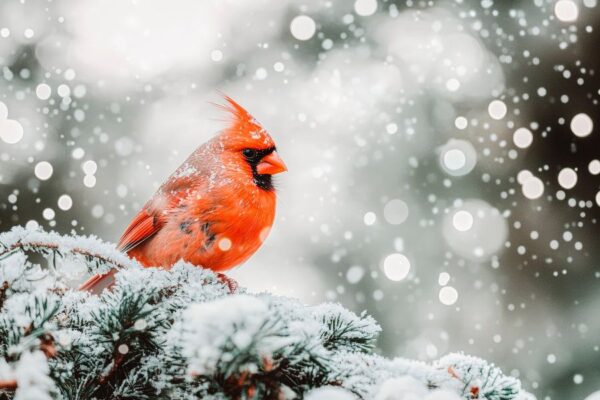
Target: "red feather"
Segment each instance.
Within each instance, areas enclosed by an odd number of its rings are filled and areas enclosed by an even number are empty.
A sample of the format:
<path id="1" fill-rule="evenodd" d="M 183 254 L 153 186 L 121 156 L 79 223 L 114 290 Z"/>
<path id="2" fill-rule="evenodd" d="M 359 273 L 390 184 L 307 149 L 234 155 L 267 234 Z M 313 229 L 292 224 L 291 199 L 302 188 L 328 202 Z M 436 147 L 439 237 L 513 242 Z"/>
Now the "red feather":
<path id="1" fill-rule="evenodd" d="M 116 270 L 112 270 L 107 273 L 94 275 L 90 278 L 79 287 L 79 290 L 84 290 L 89 291 L 94 294 L 99 294 L 106 288 L 111 287 L 114 283 L 114 275 L 116 272 Z"/>
<path id="2" fill-rule="evenodd" d="M 117 247 L 120 251 L 127 252 L 139 245 L 154 235 L 162 226 L 161 220 L 157 214 L 150 214 L 145 208 L 139 212 L 126 229 L 120 239 Z"/>

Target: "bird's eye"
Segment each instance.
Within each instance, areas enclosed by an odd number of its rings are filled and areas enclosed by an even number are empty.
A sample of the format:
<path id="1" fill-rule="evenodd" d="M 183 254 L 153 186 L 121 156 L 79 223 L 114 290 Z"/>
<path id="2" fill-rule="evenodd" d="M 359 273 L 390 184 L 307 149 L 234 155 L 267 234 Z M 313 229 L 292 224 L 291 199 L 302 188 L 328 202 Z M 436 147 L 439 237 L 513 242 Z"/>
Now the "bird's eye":
<path id="1" fill-rule="evenodd" d="M 257 151 L 253 149 L 244 149 L 243 151 L 243 155 L 248 159 L 252 159 L 256 157 L 257 153 Z"/>

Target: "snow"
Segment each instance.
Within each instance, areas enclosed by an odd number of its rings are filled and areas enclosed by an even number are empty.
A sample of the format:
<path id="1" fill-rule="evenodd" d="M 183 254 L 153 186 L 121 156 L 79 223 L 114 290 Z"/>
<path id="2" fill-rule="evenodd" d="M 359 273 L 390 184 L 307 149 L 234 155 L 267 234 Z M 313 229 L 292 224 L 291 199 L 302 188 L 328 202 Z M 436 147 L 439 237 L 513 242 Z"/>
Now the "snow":
<path id="1" fill-rule="evenodd" d="M 446 167 L 451 170 L 456 170 L 460 169 L 464 167 L 466 163 L 466 159 L 465 155 L 461 150 L 457 149 L 451 149 L 444 153 L 444 157 L 443 162 Z"/>
<path id="2" fill-rule="evenodd" d="M 410 271 L 411 266 L 410 262 L 407 257 L 403 254 L 398 253 L 394 253 L 389 255 L 384 259 L 383 266 L 385 275 L 392 281 L 400 281 L 405 279 L 408 275 Z"/>
<path id="3" fill-rule="evenodd" d="M 409 215 L 409 209 L 407 204 L 403 200 L 399 199 L 392 199 L 385 205 L 383 211 L 385 220 L 389 223 L 393 225 L 399 225 L 403 223 L 407 219 Z"/>
<path id="4" fill-rule="evenodd" d="M 196 168 L 188 163 L 185 163 L 174 173 L 173 178 L 177 178 L 186 177 L 196 174 L 198 172 Z"/>
<path id="5" fill-rule="evenodd" d="M 558 175 L 558 184 L 565 189 L 572 189 L 576 185 L 578 178 L 576 171 L 571 168 L 568 167 L 561 169 Z"/>
<path id="6" fill-rule="evenodd" d="M 596 175 L 600 174 L 600 161 L 596 159 L 593 160 L 588 163 L 588 169 L 591 175 Z"/>
<path id="7" fill-rule="evenodd" d="M 337 387 L 330 386 L 326 386 L 311 391 L 306 394 L 305 400 L 356 400 L 356 396 L 355 396 L 350 392 L 341 388 Z"/>
<path id="8" fill-rule="evenodd" d="M 120 342 L 132 334 L 123 323 L 131 325 L 135 331 L 152 333 L 151 339 L 160 345 L 160 352 L 143 359 L 139 374 L 163 363 L 172 362 L 178 355 L 182 357 L 187 380 L 204 379 L 226 373 L 230 376 L 260 375 L 287 364 L 306 369 L 306 361 L 317 360 L 326 365 L 324 382 L 337 382 L 340 386 L 324 386 L 308 392 L 305 398 L 314 400 L 372 398 L 384 400 L 409 399 L 438 400 L 456 400 L 472 389 L 491 394 L 503 389 L 519 392 L 519 382 L 479 359 L 456 354 L 447 356 L 432 364 L 403 359 L 390 360 L 371 353 L 381 329 L 374 319 L 364 313 L 356 315 L 335 302 L 308 307 L 294 299 L 265 294 L 251 295 L 241 290 L 236 294 L 229 294 L 228 288 L 212 272 L 180 262 L 169 271 L 152 268 L 143 269 L 130 259 L 129 266 L 116 273 L 116 286 L 98 296 L 68 288 L 78 250 L 87 249 L 105 260 L 119 259 L 113 248 L 94 237 L 61 236 L 36 229 L 16 228 L 0 237 L 5 245 L 20 243 L 30 246 L 51 245 L 61 253 L 49 269 L 41 270 L 39 265 L 31 265 L 20 251 L 3 260 L 2 280 L 6 280 L 11 290 L 2 307 L 1 321 L 18 329 L 22 337 L 8 348 L 8 353 L 20 358 L 12 363 L 0 358 L 0 379 L 17 379 L 16 399 L 50 399 L 56 388 L 55 381 L 49 377 L 50 367 L 40 346 L 40 340 L 22 333 L 34 325 L 42 332 L 50 332 L 59 353 L 73 348 L 96 360 L 116 352 L 126 357 L 138 349 L 130 342 Z M 113 310 L 133 306 L 143 318 L 123 322 Z M 114 360 L 102 366 L 101 376 L 110 376 L 116 365 Z M 157 391 L 168 385 L 168 377 L 163 375 L 164 379 L 150 382 Z M 59 360 L 53 361 L 52 368 L 71 369 Z M 282 386 L 291 399 L 296 395 L 290 387 Z M 30 279 L 34 274 L 42 274 L 42 279 Z M 159 294 L 164 297 L 157 303 L 153 303 Z"/>
<path id="9" fill-rule="evenodd" d="M 455 252 L 468 259 L 477 260 L 488 259 L 501 249 L 505 242 L 508 235 L 508 228 L 507 223 L 500 211 L 483 200 L 475 199 L 458 200 L 453 208 L 444 217 L 443 234 L 448 244 Z M 473 218 L 468 218 L 467 213 Z"/>
<path id="10" fill-rule="evenodd" d="M 244 350 L 256 340 L 264 326 L 268 313 L 268 305 L 263 301 L 255 297 L 244 295 L 236 295 L 210 302 L 192 305 L 183 312 L 179 335 L 179 339 L 182 343 L 182 353 L 188 360 L 188 370 L 191 375 L 211 374 L 217 370 L 217 365 L 223 355 L 222 350 L 230 341 L 233 348 L 227 348 L 228 352 L 233 353 Z M 273 343 L 266 341 L 260 341 L 257 349 L 261 356 L 272 358 L 272 352 L 279 346 L 273 347 Z"/>
<path id="11" fill-rule="evenodd" d="M 44 83 L 39 83 L 41 84 L 38 84 L 35 90 L 37 97 L 41 100 L 46 100 L 50 98 L 51 94 L 51 88 L 48 84 Z"/>
<path id="12" fill-rule="evenodd" d="M 383 382 L 374 399 L 377 400 L 399 400 L 424 399 L 426 395 L 427 397 L 428 391 L 425 384 L 410 376 L 404 376 L 399 378 L 391 378 Z"/>
<path id="13" fill-rule="evenodd" d="M 491 118 L 495 119 L 496 120 L 500 120 L 504 118 L 507 112 L 507 107 L 505 103 L 501 100 L 494 100 L 488 104 L 488 112 Z"/>
<path id="14" fill-rule="evenodd" d="M 47 180 L 52 176 L 53 172 L 53 168 L 51 164 L 46 161 L 42 161 L 37 164 L 36 165 L 34 171 L 36 177 L 41 180 Z"/>
<path id="15" fill-rule="evenodd" d="M 54 386 L 54 383 L 48 375 L 50 371 L 45 355 L 40 351 L 34 352 L 26 352 L 22 354 L 20 359 L 15 368 L 15 373 L 17 384 L 14 400 L 50 400 L 53 398 L 50 393 Z"/>
<path id="16" fill-rule="evenodd" d="M 139 268 L 139 266 L 125 255 L 117 250 L 114 245 L 106 243 L 93 236 L 63 236 L 53 232 L 46 232 L 37 227 L 28 228 L 17 226 L 8 231 L 0 234 L 0 260 L 10 256 L 14 249 L 20 247 L 34 250 L 37 248 L 43 250 L 50 248 L 55 248 L 61 252 L 86 253 L 92 255 L 98 255 L 117 266 L 132 268 Z M 100 266 L 94 269 L 90 272 L 104 272 L 108 270 L 109 266 Z"/>
<path id="17" fill-rule="evenodd" d="M 502 388 L 500 391 L 503 395 L 508 396 L 512 393 L 517 394 L 521 391 L 521 383 L 516 379 L 509 376 L 503 376 L 500 370 L 492 364 L 489 364 L 480 358 L 453 353 L 444 357 L 434 364 L 438 367 L 450 372 L 453 378 L 457 376 L 458 380 L 462 380 L 465 385 L 463 389 L 463 393 L 473 393 L 473 388 L 477 388 L 478 395 L 482 398 L 489 397 L 492 392 Z M 471 376 L 472 370 L 480 370 L 478 378 Z M 486 377 L 485 381 L 482 377 Z"/>
<path id="18" fill-rule="evenodd" d="M 443 389 L 438 389 L 431 391 L 429 391 L 425 384 L 410 376 L 404 376 L 404 377 L 388 379 L 381 386 L 374 400 L 461 400 L 460 396 L 455 392 Z"/>
<path id="19" fill-rule="evenodd" d="M 14 400 L 52 400 L 53 398 L 50 393 L 54 390 L 54 383 L 48 375 L 50 371 L 45 355 L 40 351 L 31 352 L 27 351 L 23 352 L 18 362 L 13 366 L 9 365 L 4 359 L 0 359 L 0 381 L 16 381 L 17 387 L 14 396 Z"/>
<path id="20" fill-rule="evenodd" d="M 363 267 L 356 265 L 355 266 L 351 266 L 347 271 L 346 273 L 346 277 L 347 281 L 351 284 L 355 284 L 359 282 L 364 276 L 365 272 Z"/>
<path id="21" fill-rule="evenodd" d="M 376 12 L 378 7 L 377 0 L 356 0 L 354 4 L 354 9 L 357 14 L 364 17 L 372 15 Z"/>
<path id="22" fill-rule="evenodd" d="M 57 203 L 58 206 L 61 210 L 66 211 L 70 210 L 73 205 L 73 201 L 71 197 L 67 194 L 63 194 L 58 198 Z"/>
<path id="23" fill-rule="evenodd" d="M 97 172 L 98 168 L 97 163 L 92 160 L 88 160 L 83 163 L 82 164 L 82 169 L 86 175 L 93 175 Z"/>
<path id="24" fill-rule="evenodd" d="M 460 398 L 456 393 L 446 390 L 435 390 L 425 397 L 425 400 L 460 400 Z"/>
<path id="25" fill-rule="evenodd" d="M 303 41 L 309 40 L 315 33 L 316 29 L 316 25 L 314 21 L 310 16 L 304 15 L 300 15 L 291 20 L 290 26 L 290 30 L 293 36 L 297 39 Z"/>
<path id="26" fill-rule="evenodd" d="M 451 139 L 444 145 L 439 148 L 440 157 L 439 161 L 441 167 L 444 172 L 451 176 L 464 176 L 469 174 L 475 167 L 477 163 L 477 153 L 473 145 L 468 141 L 460 139 Z"/>
<path id="27" fill-rule="evenodd" d="M 575 136 L 580 137 L 587 137 L 592 133 L 593 129 L 593 122 L 591 118 L 587 114 L 583 113 L 576 114 L 571 120 L 570 125 L 571 130 Z"/>
<path id="28" fill-rule="evenodd" d="M 532 144 L 533 140 L 533 134 L 528 128 L 522 127 L 516 130 L 513 134 L 513 141 L 517 147 L 522 148 L 522 149 L 527 148 Z"/>
<path id="29" fill-rule="evenodd" d="M 458 299 L 458 293 L 456 289 L 452 287 L 448 286 L 444 286 L 446 287 L 441 288 L 438 296 L 441 303 L 448 306 L 451 305 L 455 304 Z"/>
<path id="30" fill-rule="evenodd" d="M 470 230 L 473 225 L 473 218 L 472 214 L 464 210 L 460 210 L 453 214 L 452 222 L 456 230 L 463 232 Z"/>
<path id="31" fill-rule="evenodd" d="M 594 328 L 598 252 L 594 251 L 600 203 L 597 123 L 598 96 L 596 58 L 598 0 L 391 2 L 372 0 L 256 3 L 233 2 L 125 2 L 109 0 L 100 4 L 85 0 L 72 7 L 60 2 L 3 2 L 0 14 L 11 17 L 0 22 L 0 166 L 0 225 L 2 232 L 18 224 L 115 239 L 161 182 L 195 148 L 225 125 L 208 101 L 219 101 L 219 88 L 253 111 L 274 138 L 291 171 L 278 180 L 278 211 L 272 234 L 258 253 L 231 274 L 244 286 L 302 298 L 304 302 L 339 301 L 356 311 L 366 309 L 375 314 L 387 333 L 379 344 L 384 354 L 399 354 L 430 361 L 449 349 L 467 349 L 508 366 L 542 397 L 580 398 L 593 391 L 594 377 L 582 369 L 583 383 L 572 383 L 575 360 L 593 356 L 590 333 Z M 45 275 L 45 261 L 33 255 L 28 276 L 47 286 L 73 286 L 98 269 L 77 256 L 59 260 L 61 280 Z M 22 292 L 38 286 L 13 273 L 22 260 L 17 252 L 0 263 L 0 274 Z M 391 282 L 383 264 L 386 257 L 397 252 L 409 260 L 408 274 L 400 282 Z M 439 298 L 449 284 L 461 295 L 448 307 Z M 441 270 L 452 276 L 443 286 L 437 283 Z M 548 353 L 556 354 L 557 362 L 548 367 Z"/>
<path id="32" fill-rule="evenodd" d="M 558 0 L 554 6 L 554 11 L 557 17 L 560 21 L 567 22 L 572 22 L 577 20 L 579 12 L 579 9 L 576 3 L 572 0 Z"/>
<path id="33" fill-rule="evenodd" d="M 1 102 L 0 103 L 0 120 L 3 120 L 7 118 L 8 116 L 8 109 L 5 103 Z"/>
<path id="34" fill-rule="evenodd" d="M 24 136 L 24 130 L 22 126 L 18 121 L 10 119 L 0 119 L 0 137 L 5 143 L 14 145 L 21 141 Z"/>
<path id="35" fill-rule="evenodd" d="M 521 187 L 523 195 L 527 198 L 533 200 L 539 198 L 543 195 L 544 191 L 544 184 L 541 179 L 530 174 L 526 177 L 522 177 L 522 185 Z"/>
<path id="36" fill-rule="evenodd" d="M 311 307 L 307 310 L 316 320 L 324 324 L 319 330 L 321 338 L 327 335 L 330 329 L 328 323 L 338 318 L 342 324 L 355 328 L 353 329 L 348 329 L 344 332 L 343 339 L 350 341 L 359 338 L 370 338 L 374 339 L 381 333 L 381 328 L 377 322 L 370 316 L 364 313 L 359 316 L 349 311 L 338 304 L 332 303 L 324 303 L 317 306 Z"/>

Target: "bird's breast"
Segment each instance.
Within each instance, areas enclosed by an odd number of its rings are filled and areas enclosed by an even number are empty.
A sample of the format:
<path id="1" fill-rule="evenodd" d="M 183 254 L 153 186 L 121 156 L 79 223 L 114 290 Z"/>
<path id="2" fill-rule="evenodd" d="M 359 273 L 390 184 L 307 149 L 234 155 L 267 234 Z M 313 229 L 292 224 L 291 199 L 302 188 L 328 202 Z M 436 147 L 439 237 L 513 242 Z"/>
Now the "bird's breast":
<path id="1" fill-rule="evenodd" d="M 258 250 L 268 235 L 274 220 L 275 212 L 275 196 L 266 196 L 261 193 L 254 193 L 254 196 L 239 196 L 224 198 L 211 210 L 205 218 L 204 229 L 199 236 L 200 239 L 195 249 L 188 251 L 185 258 L 190 262 L 202 265 L 216 271 L 221 271 L 229 269 L 242 263 Z M 201 211 L 198 215 L 198 221 L 203 220 L 203 215 Z"/>

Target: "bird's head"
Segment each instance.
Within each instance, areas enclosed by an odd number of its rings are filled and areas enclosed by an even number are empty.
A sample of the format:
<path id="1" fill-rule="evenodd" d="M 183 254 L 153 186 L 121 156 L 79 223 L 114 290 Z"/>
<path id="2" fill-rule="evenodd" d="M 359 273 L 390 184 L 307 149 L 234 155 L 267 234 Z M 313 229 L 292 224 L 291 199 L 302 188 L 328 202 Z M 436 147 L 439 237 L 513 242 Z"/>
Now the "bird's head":
<path id="1" fill-rule="evenodd" d="M 226 157 L 234 161 L 236 165 L 242 165 L 245 170 L 251 172 L 253 181 L 259 188 L 269 191 L 273 190 L 272 175 L 287 171 L 286 165 L 277 153 L 274 141 L 262 126 L 241 106 L 229 97 L 225 96 L 228 105 L 221 106 L 231 114 L 231 125 L 219 135 L 218 140 Z"/>

